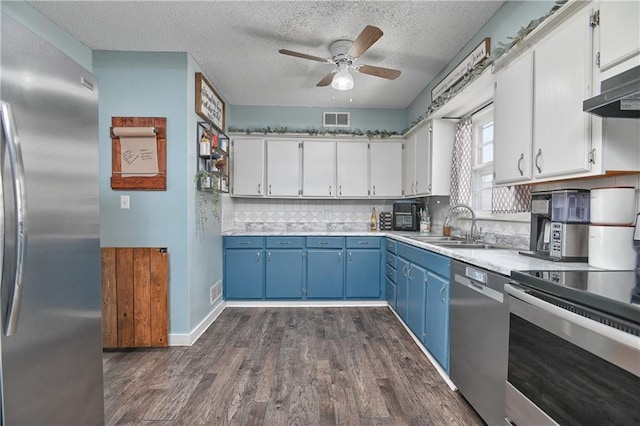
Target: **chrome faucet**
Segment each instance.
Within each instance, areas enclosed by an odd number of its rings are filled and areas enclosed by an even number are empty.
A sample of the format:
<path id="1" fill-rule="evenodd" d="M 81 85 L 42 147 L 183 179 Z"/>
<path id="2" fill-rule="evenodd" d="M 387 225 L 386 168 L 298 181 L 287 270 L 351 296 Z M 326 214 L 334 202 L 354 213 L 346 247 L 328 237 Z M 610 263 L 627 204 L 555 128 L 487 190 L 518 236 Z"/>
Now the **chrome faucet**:
<path id="1" fill-rule="evenodd" d="M 471 214 L 471 228 L 469 233 L 466 239 L 472 242 L 476 239 L 476 216 L 474 211 L 470 205 L 464 204 L 456 204 L 449 207 L 449 211 L 445 220 L 445 224 L 447 224 L 454 209 L 459 208 L 464 208 L 468 210 Z"/>

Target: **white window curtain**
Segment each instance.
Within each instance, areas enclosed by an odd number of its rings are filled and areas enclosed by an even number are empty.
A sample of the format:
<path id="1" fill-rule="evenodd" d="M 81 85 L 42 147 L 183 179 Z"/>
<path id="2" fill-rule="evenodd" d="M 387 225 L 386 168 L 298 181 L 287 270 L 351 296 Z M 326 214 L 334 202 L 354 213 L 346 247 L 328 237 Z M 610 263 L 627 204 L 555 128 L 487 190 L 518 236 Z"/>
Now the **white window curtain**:
<path id="1" fill-rule="evenodd" d="M 453 151 L 453 156 L 451 174 L 450 205 L 463 204 L 471 205 L 472 197 L 472 180 L 473 146 L 472 123 L 471 118 L 463 118 L 457 123 Z"/>

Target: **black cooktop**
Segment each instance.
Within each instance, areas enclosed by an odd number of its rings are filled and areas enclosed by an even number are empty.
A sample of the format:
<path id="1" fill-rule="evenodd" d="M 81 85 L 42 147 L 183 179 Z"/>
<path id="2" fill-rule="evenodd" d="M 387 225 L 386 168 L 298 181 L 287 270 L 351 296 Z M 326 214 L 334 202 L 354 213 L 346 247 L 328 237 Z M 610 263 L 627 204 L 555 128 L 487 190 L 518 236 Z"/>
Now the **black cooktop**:
<path id="1" fill-rule="evenodd" d="M 518 282 L 578 304 L 640 324 L 640 275 L 640 271 L 577 271 L 513 271 L 510 276 Z"/>

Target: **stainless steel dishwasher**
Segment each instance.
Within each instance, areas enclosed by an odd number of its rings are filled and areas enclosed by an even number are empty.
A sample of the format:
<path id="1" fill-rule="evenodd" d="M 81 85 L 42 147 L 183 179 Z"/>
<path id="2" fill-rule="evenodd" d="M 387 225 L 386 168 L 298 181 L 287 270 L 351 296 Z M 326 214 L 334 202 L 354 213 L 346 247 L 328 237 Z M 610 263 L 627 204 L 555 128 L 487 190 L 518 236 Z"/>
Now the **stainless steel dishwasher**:
<path id="1" fill-rule="evenodd" d="M 488 425 L 505 425 L 505 386 L 507 378 L 509 323 L 509 311 L 504 299 L 504 285 L 510 281 L 508 277 L 457 261 L 451 261 L 450 313 L 450 377 L 461 393 Z"/>

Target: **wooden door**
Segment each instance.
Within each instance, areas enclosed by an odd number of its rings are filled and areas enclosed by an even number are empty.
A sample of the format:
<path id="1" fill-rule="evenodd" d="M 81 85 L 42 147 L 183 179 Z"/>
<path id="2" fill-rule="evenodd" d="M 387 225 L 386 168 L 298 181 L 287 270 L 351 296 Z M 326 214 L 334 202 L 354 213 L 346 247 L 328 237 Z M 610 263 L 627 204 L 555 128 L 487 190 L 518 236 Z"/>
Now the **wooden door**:
<path id="1" fill-rule="evenodd" d="M 165 248 L 112 248 L 101 248 L 103 319 L 103 346 L 107 348 L 128 347 L 159 347 L 168 345 L 168 323 L 167 300 L 168 268 L 168 255 Z"/>

